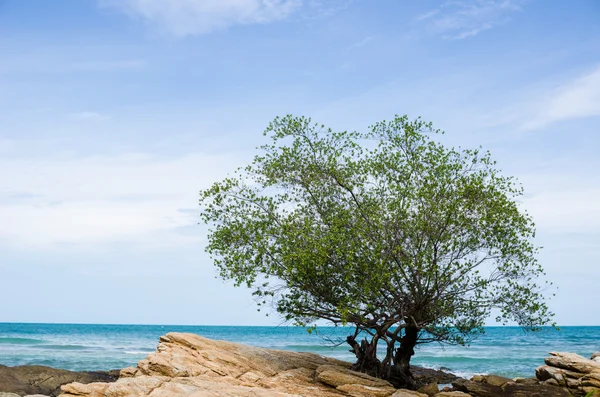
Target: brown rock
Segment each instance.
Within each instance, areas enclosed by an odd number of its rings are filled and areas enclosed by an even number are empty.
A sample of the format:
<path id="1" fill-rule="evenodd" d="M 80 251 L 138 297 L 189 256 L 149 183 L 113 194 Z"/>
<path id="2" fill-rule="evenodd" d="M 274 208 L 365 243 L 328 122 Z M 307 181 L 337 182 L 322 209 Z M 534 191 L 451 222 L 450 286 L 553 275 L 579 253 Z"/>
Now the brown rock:
<path id="1" fill-rule="evenodd" d="M 354 371 L 340 366 L 322 365 L 316 369 L 317 378 L 324 383 L 336 387 L 347 384 L 357 384 L 372 387 L 393 387 L 390 383 L 384 380 L 372 377 L 366 374 Z"/>
<path id="2" fill-rule="evenodd" d="M 454 381 L 459 378 L 454 374 L 434 369 L 411 366 L 411 372 L 415 380 L 418 384 L 423 385 L 432 383 L 443 384 L 447 384 Z"/>
<path id="3" fill-rule="evenodd" d="M 545 359 L 545 363 L 550 366 L 581 373 L 589 373 L 595 371 L 600 371 L 600 363 L 583 357 L 574 353 L 565 353 L 551 352 L 549 357 Z"/>
<path id="4" fill-rule="evenodd" d="M 493 397 L 502 396 L 504 392 L 500 387 L 487 384 L 488 383 L 470 381 L 463 379 L 453 382 L 452 384 L 457 391 L 461 391 L 468 394 L 479 397 Z"/>
<path id="5" fill-rule="evenodd" d="M 502 388 L 505 396 L 518 397 L 571 397 L 572 395 L 567 389 L 559 387 L 540 384 L 541 385 L 531 385 L 512 383 L 506 383 Z"/>
<path id="6" fill-rule="evenodd" d="M 416 391 L 407 390 L 403 389 L 399 389 L 390 397 L 428 397 L 426 394 L 420 393 Z"/>
<path id="7" fill-rule="evenodd" d="M 396 389 L 392 387 L 374 387 L 356 384 L 345 384 L 338 387 L 336 389 L 347 394 L 354 397 L 389 397 L 395 393 Z"/>
<path id="8" fill-rule="evenodd" d="M 496 397 L 500 396 L 515 397 L 570 397 L 573 395 L 567 389 L 559 387 L 540 384 L 527 384 L 512 382 L 507 382 L 501 387 L 485 383 L 462 380 L 453 383 L 453 386 L 460 391 L 470 394 L 477 397 Z"/>
<path id="9" fill-rule="evenodd" d="M 312 396 L 316 397 L 355 396 L 377 396 L 388 397 L 396 391 L 388 382 L 349 370 L 349 363 L 312 354 L 273 350 L 247 346 L 230 342 L 210 340 L 196 335 L 176 333 L 170 333 L 160 338 L 158 350 L 139 362 L 137 367 L 121 370 L 122 377 L 113 384 L 101 384 L 97 383 L 86 385 L 75 383 L 63 387 L 63 397 L 123 397 L 234 396 L 247 397 L 272 396 Z"/>
<path id="10" fill-rule="evenodd" d="M 76 372 L 43 366 L 22 366 L 8 367 L 0 364 L 0 390 L 4 392 L 11 392 L 20 395 L 29 395 L 38 394 L 50 396 L 57 396 L 60 392 L 61 385 L 73 382 L 88 383 L 101 381 L 104 382 L 113 382 L 117 377 L 114 373 L 102 372 Z"/>
<path id="11" fill-rule="evenodd" d="M 516 382 L 514 383 L 523 384 L 527 384 L 534 385 L 539 384 L 539 382 L 537 378 L 517 378 L 513 379 Z"/>
<path id="12" fill-rule="evenodd" d="M 600 397 L 600 390 L 596 388 L 587 387 L 583 387 L 582 390 L 584 394 L 585 392 L 585 397 Z"/>
<path id="13" fill-rule="evenodd" d="M 133 377 L 137 371 L 137 368 L 133 367 L 127 367 L 120 370 L 119 375 L 120 378 Z"/>
<path id="14" fill-rule="evenodd" d="M 439 393 L 439 388 L 437 383 L 434 382 L 423 386 L 416 390 L 419 392 L 428 395 L 426 396 L 432 397 L 437 394 Z"/>
<path id="15" fill-rule="evenodd" d="M 444 391 L 435 395 L 434 397 L 471 397 L 471 395 L 463 392 L 457 391 Z"/>
<path id="16" fill-rule="evenodd" d="M 513 382 L 513 380 L 512 379 L 499 376 L 495 375 L 486 375 L 484 378 L 484 382 L 490 385 L 495 386 L 500 386 L 500 387 L 509 382 Z"/>
<path id="17" fill-rule="evenodd" d="M 478 382 L 482 383 L 483 382 L 485 381 L 485 377 L 484 375 L 480 375 L 476 374 L 471 379 L 471 381 Z"/>

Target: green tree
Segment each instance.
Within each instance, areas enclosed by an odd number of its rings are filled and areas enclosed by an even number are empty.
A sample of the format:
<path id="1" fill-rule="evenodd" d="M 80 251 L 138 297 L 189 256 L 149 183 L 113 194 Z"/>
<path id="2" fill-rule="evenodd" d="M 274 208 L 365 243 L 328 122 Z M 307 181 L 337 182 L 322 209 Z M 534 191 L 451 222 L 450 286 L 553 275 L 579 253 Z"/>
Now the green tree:
<path id="1" fill-rule="evenodd" d="M 430 138 L 441 132 L 419 119 L 410 122 L 406 116 L 375 124 L 368 132 L 335 132 L 300 116 L 276 118 L 265 131 L 273 141 L 263 146 L 251 164 L 201 192 L 202 220 L 211 226 L 207 248 L 223 278 L 251 288 L 259 304 L 271 304 L 287 320 L 299 325 L 310 325 L 321 319 L 337 325 L 352 325 L 356 331 L 346 339 L 358 359 L 353 368 L 389 380 L 398 387 L 416 387 L 409 369 L 416 344 L 437 341 L 464 345 L 484 331 L 482 326 L 491 313 L 498 313 L 497 322 L 514 322 L 529 330 L 550 322 L 552 315 L 544 302 L 541 286 L 535 282 L 544 272 L 535 257 L 537 249 L 532 242 L 535 231 L 531 217 L 519 209 L 515 200 L 523 191 L 513 178 L 502 176 L 488 153 L 477 149 L 451 150 Z M 379 359 L 376 346 L 385 346 Z M 367 335 L 360 343 L 356 340 L 359 335 Z"/>

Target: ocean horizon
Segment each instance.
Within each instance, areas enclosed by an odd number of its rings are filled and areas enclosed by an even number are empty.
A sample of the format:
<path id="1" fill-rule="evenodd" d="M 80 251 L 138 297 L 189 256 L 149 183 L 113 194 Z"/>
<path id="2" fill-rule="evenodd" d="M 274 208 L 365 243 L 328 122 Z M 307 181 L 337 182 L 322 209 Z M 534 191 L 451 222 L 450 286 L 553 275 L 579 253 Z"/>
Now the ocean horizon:
<path id="1" fill-rule="evenodd" d="M 9 366 L 24 365 L 42 365 L 77 371 L 110 370 L 132 366 L 156 349 L 159 337 L 169 332 L 189 332 L 213 339 L 224 340 L 275 349 L 310 352 L 347 361 L 355 361 L 344 341 L 345 337 L 352 332 L 352 328 L 336 327 L 319 327 L 317 334 L 309 334 L 305 328 L 284 325 L 280 326 L 231 326 L 99 324 L 39 323 L 0 323 L 0 364 Z M 491 373 L 509 377 L 535 377 L 535 368 L 543 364 L 550 351 L 574 352 L 588 358 L 594 352 L 600 350 L 600 326 L 564 326 L 557 330 L 549 326 L 537 332 L 524 332 L 520 327 L 502 326 L 485 327 L 486 333 L 466 347 L 436 344 L 418 345 L 412 364 L 429 368 L 442 369 L 464 377 L 469 377 L 475 374 Z"/>

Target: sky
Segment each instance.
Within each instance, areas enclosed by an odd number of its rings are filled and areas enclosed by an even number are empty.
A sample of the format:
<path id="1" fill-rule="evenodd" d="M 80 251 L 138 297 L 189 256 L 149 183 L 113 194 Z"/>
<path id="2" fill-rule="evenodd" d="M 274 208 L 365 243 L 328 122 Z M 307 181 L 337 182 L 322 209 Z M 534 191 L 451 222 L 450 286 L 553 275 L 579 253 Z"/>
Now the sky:
<path id="1" fill-rule="evenodd" d="M 139 324 L 280 325 L 279 317 L 257 312 L 250 291 L 220 280 L 206 252 L 207 227 L 199 224 L 198 192 L 252 160 L 258 146 L 267 142 L 261 132 L 276 115 L 306 115 L 337 130 L 363 130 L 375 122 L 401 114 L 426 119 L 445 132 L 444 144 L 489 149 L 505 175 L 515 175 L 526 190 L 520 205 L 532 215 L 537 227 L 536 244 L 543 247 L 539 259 L 557 290 L 549 304 L 559 325 L 600 325 L 595 308 L 600 300 L 600 78 L 600 2 L 596 0 L 125 0 L 0 0 L 0 300 L 0 322 L 134 323 Z"/>

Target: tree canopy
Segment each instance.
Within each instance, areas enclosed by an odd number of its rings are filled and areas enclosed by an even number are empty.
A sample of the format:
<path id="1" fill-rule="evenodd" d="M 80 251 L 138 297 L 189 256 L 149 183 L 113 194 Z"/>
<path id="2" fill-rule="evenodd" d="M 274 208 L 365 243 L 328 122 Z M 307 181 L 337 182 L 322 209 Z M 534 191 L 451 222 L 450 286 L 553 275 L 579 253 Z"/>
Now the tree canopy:
<path id="1" fill-rule="evenodd" d="M 552 321 L 539 279 L 545 272 L 536 259 L 537 248 L 532 241 L 535 234 L 533 219 L 519 208 L 517 200 L 523 190 L 513 177 L 502 176 L 490 154 L 480 149 L 449 149 L 433 139 L 441 132 L 420 119 L 411 121 L 405 116 L 374 124 L 367 132 L 335 132 L 304 117 L 277 117 L 264 132 L 272 141 L 260 148 L 252 163 L 201 192 L 202 220 L 211 225 L 207 248 L 223 278 L 251 288 L 259 304 L 272 304 L 285 319 L 300 325 L 310 325 L 321 318 L 337 325 L 353 325 L 357 331 L 347 339 L 358 358 L 355 368 L 390 380 L 397 385 L 414 387 L 408 366 L 416 344 L 434 341 L 465 344 L 481 333 L 490 313 L 497 313 L 496 321 L 515 323 L 531 330 Z M 377 355 L 377 344 L 386 346 L 381 360 Z M 355 340 L 360 332 L 368 337 L 359 343 Z"/>

